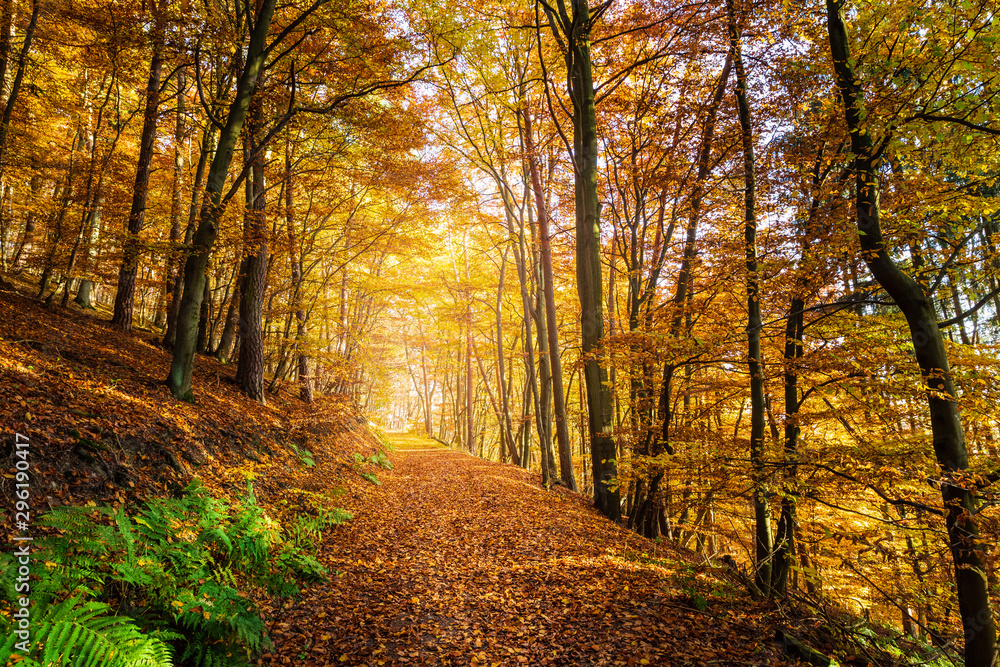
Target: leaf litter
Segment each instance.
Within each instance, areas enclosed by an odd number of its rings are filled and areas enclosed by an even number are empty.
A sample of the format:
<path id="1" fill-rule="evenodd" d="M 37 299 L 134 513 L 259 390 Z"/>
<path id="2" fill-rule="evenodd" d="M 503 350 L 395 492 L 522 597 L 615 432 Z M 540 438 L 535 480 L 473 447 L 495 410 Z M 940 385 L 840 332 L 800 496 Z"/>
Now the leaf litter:
<path id="1" fill-rule="evenodd" d="M 264 665 L 573 665 L 794 665 L 773 642 L 767 607 L 731 590 L 722 602 L 714 596 L 704 613 L 690 605 L 689 585 L 695 571 L 689 557 L 667 545 L 651 542 L 607 521 L 581 496 L 558 487 L 548 492 L 540 486 L 538 476 L 512 465 L 492 463 L 407 436 L 394 437 L 393 470 L 379 470 L 380 485 L 357 486 L 349 509 L 357 518 L 327 532 L 320 557 L 333 574 L 327 583 L 312 586 L 294 606 L 280 614 L 271 635 L 276 647 L 259 662 Z"/>

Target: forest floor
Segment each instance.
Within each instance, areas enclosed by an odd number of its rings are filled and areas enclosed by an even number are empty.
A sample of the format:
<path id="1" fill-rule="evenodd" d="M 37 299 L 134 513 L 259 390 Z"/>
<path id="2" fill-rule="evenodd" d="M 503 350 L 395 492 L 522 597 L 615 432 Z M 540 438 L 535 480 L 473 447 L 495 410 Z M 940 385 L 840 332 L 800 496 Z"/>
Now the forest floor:
<path id="1" fill-rule="evenodd" d="M 703 574 L 686 557 L 608 522 L 581 496 L 558 487 L 546 492 L 536 476 L 512 465 L 494 464 L 413 436 L 393 436 L 392 470 L 378 470 L 377 481 L 354 493 L 356 519 L 327 533 L 322 559 L 333 575 L 328 583 L 311 587 L 294 607 L 281 614 L 272 634 L 276 647 L 262 662 L 269 665 L 634 665 L 793 665 L 776 643 L 768 607 L 750 601 L 745 594 Z"/>
<path id="2" fill-rule="evenodd" d="M 782 617 L 773 605 L 751 601 L 742 587 L 726 583 L 690 553 L 642 538 L 601 518 L 587 498 L 560 487 L 544 490 L 539 476 L 514 466 L 487 462 L 415 437 L 394 435 L 391 471 L 370 462 L 383 446 L 349 400 L 330 396 L 305 406 L 286 385 L 263 406 L 243 397 L 233 383 L 233 367 L 199 355 L 195 376 L 196 405 L 174 401 L 162 382 L 170 361 L 149 331 L 120 332 L 107 326 L 108 312 L 52 308 L 0 286 L 0 467 L 12 468 L 13 433 L 29 434 L 33 496 L 36 512 L 63 505 L 102 504 L 130 508 L 143 499 L 175 492 L 197 475 L 216 496 L 239 497 L 251 479 L 261 504 L 280 521 L 320 497 L 355 514 L 355 520 L 327 531 L 321 556 L 332 575 L 327 583 L 314 585 L 292 606 L 272 611 L 274 648 L 260 665 L 582 665 L 794 665 L 774 639 L 775 628 L 792 626 L 800 637 L 809 629 Z M 0 537 L 9 546 L 15 532 L 7 507 L 0 508 Z M 0 476 L 0 497 L 13 498 L 11 474 Z"/>

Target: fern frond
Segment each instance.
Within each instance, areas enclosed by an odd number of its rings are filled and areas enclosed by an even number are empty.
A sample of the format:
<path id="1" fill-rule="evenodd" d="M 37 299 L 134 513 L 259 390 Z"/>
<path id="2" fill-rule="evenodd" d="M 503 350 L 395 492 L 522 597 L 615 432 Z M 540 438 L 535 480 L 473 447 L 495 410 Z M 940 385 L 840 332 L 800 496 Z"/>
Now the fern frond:
<path id="1" fill-rule="evenodd" d="M 82 602 L 77 598 L 71 598 L 59 603 L 46 606 L 36 620 L 31 649 L 20 664 L 26 667 L 33 665 L 79 667 L 172 667 L 171 647 L 158 639 L 143 634 L 130 618 L 107 615 L 110 609 L 107 605 L 94 602 Z"/>

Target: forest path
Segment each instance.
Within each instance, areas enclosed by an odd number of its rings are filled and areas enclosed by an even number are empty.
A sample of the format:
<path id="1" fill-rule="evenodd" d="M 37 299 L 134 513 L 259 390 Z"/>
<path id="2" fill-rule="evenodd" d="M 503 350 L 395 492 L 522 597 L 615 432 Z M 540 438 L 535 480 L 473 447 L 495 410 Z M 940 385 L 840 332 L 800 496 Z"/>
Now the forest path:
<path id="1" fill-rule="evenodd" d="M 312 586 L 274 628 L 275 653 L 265 657 L 265 664 L 333 665 L 787 665 L 754 611 L 711 600 L 706 614 L 689 608 L 677 581 L 693 581 L 693 570 L 666 556 L 669 551 L 605 521 L 582 496 L 559 489 L 544 491 L 538 477 L 514 466 L 491 463 L 411 437 L 396 436 L 392 470 L 376 470 L 381 485 L 365 484 L 354 521 L 329 531 L 321 558 L 334 575 L 328 583 Z M 657 549 L 664 560 L 652 559 Z"/>

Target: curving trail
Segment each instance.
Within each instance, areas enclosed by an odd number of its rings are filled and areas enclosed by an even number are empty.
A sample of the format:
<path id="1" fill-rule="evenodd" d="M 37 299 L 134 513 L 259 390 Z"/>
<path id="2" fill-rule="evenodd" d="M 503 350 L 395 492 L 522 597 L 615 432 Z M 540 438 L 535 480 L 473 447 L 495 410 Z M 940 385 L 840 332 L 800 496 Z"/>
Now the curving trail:
<path id="1" fill-rule="evenodd" d="M 706 614 L 689 608 L 682 585 L 690 586 L 694 572 L 664 548 L 608 523 L 581 496 L 558 489 L 546 492 L 536 477 L 514 466 L 491 463 L 410 437 L 395 437 L 394 470 L 377 470 L 380 486 L 365 484 L 354 521 L 328 532 L 323 561 L 336 575 L 329 583 L 313 586 L 295 606 L 281 617 L 273 634 L 277 648 L 263 659 L 263 665 L 490 665 L 787 665 L 758 614 L 763 610 L 743 601 L 710 597 Z M 706 595 L 716 582 L 700 578 Z"/>

